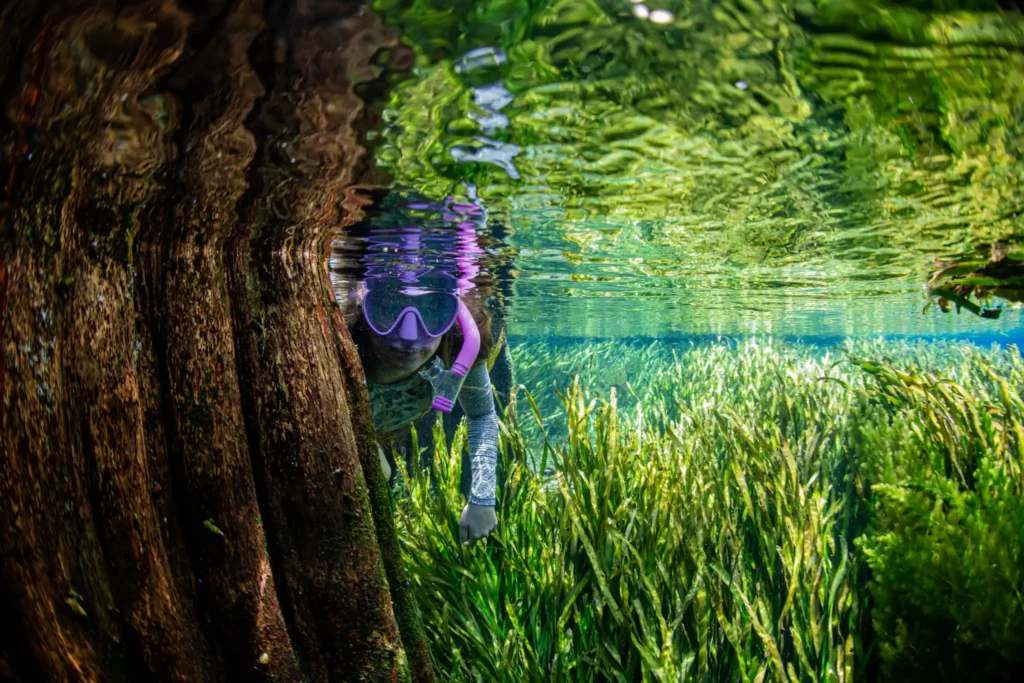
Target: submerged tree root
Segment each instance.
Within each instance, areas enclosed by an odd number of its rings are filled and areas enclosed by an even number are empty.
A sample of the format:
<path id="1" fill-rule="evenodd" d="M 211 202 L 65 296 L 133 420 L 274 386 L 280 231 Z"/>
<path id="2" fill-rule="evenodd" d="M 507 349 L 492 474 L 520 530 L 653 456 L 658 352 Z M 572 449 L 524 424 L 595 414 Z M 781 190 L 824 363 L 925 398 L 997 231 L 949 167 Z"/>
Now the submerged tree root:
<path id="1" fill-rule="evenodd" d="M 395 39 L 355 3 L 272 3 L 240 0 L 202 5 L 152 1 L 112 10 L 107 2 L 13 3 L 0 13 L 0 31 L 19 38 L 6 43 L 0 86 L 5 124 L 0 146 L 5 192 L 0 219 L 0 492 L 6 511 L 0 520 L 0 600 L 7 625 L 0 632 L 0 679 L 62 681 L 432 681 L 425 651 L 421 632 L 398 628 L 382 548 L 395 547 L 387 526 L 375 526 L 364 464 L 359 457 L 373 436 L 349 407 L 368 400 L 343 326 L 333 313 L 324 252 L 341 220 L 340 200 L 363 170 L 365 152 L 359 142 L 365 118 L 353 84 L 377 77 L 367 69 L 377 50 L 395 48 Z"/>

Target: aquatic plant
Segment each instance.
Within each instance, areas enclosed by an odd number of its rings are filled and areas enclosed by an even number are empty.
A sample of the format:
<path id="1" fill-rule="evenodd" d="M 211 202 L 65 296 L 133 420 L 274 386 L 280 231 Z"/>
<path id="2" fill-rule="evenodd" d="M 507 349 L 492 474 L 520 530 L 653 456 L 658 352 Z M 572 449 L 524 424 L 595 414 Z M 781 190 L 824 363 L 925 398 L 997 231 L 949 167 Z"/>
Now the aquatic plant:
<path id="1" fill-rule="evenodd" d="M 439 437 L 432 471 L 401 472 L 407 494 L 397 505 L 403 553 L 420 601 L 436 668 L 450 681 L 865 680 L 882 668 L 894 681 L 925 674 L 1005 676 L 1024 643 L 1022 589 L 1021 399 L 1014 389 L 1024 377 L 1020 355 L 955 344 L 916 345 L 877 341 L 846 343 L 845 353 L 769 342 L 696 345 L 673 352 L 652 344 L 627 353 L 613 343 L 576 347 L 573 354 L 555 352 L 551 342 L 518 347 L 519 377 L 532 384 L 546 363 L 548 380 L 558 380 L 558 364 L 578 366 L 555 399 L 533 387 L 506 414 L 500 439 L 504 470 L 499 527 L 484 548 L 466 549 L 457 542 L 459 455 L 466 439 L 461 429 L 448 451 Z M 549 415 L 564 420 L 564 432 L 544 430 Z M 602 394 L 586 386 L 603 380 L 612 387 Z M 942 377 L 921 367 L 943 368 Z"/>
<path id="2" fill-rule="evenodd" d="M 992 305 L 992 299 L 998 299 L 1018 303 L 1024 302 L 1024 250 L 1005 242 L 996 242 L 990 246 L 988 260 L 966 259 L 941 264 L 941 268 L 932 274 L 928 283 L 929 294 L 935 299 L 943 312 L 949 312 L 955 305 L 957 313 L 963 308 L 981 317 L 988 318 L 998 318 L 1002 311 L 1001 305 Z"/>
<path id="3" fill-rule="evenodd" d="M 977 359 L 967 366 L 964 381 L 956 383 L 932 373 L 903 373 L 892 367 L 861 361 L 856 362 L 874 376 L 878 389 L 871 395 L 875 410 L 867 410 L 858 425 L 860 466 L 869 489 L 870 524 L 858 544 L 871 571 L 872 615 L 887 672 L 892 680 L 1008 680 L 1024 658 L 1024 476 L 1024 404 L 1016 388 L 1021 386 L 1020 356 L 1012 353 L 1012 370 L 1001 377 Z"/>

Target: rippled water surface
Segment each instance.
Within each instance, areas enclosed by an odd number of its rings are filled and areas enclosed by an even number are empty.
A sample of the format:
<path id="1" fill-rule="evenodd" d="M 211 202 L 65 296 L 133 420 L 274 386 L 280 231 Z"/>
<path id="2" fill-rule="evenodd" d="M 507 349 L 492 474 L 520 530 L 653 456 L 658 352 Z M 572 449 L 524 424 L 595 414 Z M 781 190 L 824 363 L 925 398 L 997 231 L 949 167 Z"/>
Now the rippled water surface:
<path id="1" fill-rule="evenodd" d="M 488 215 L 491 253 L 509 294 L 510 332 L 534 335 L 634 335 L 760 333 L 794 335 L 915 334 L 1016 334 L 1023 320 L 1012 302 L 997 320 L 925 307 L 928 276 L 944 262 L 988 256 L 993 241 L 1017 242 L 1024 227 L 1024 127 L 1024 18 L 1012 2 L 676 0 L 419 1 L 412 3 L 379 0 L 374 8 L 392 23 L 415 54 L 415 66 L 398 79 L 389 100 L 381 104 L 383 125 L 370 142 L 394 193 L 443 200 L 475 186 Z"/>

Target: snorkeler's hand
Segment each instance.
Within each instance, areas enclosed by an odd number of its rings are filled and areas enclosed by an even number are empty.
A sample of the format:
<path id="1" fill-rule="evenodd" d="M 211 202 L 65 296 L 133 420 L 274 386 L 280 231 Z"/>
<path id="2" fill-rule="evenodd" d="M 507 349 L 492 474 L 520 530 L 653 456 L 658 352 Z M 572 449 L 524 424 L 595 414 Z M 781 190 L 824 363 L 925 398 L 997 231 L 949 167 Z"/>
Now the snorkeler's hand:
<path id="1" fill-rule="evenodd" d="M 488 535 L 497 524 L 494 506 L 478 505 L 468 503 L 465 507 L 461 515 L 459 527 L 460 531 L 460 540 L 464 546 L 472 546 L 480 539 Z"/>

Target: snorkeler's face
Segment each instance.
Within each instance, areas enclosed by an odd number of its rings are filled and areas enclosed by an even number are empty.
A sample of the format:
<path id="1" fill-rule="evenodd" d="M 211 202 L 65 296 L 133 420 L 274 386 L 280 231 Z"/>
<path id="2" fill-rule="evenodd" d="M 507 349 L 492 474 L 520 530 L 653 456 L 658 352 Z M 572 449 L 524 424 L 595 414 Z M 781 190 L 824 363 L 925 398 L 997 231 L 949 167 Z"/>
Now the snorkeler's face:
<path id="1" fill-rule="evenodd" d="M 420 338 L 413 341 L 404 340 L 396 333 L 383 336 L 374 333 L 370 335 L 370 343 L 375 362 L 366 364 L 366 373 L 369 380 L 378 384 L 386 384 L 401 381 L 416 371 L 435 354 L 440 343 L 440 338 Z"/>

